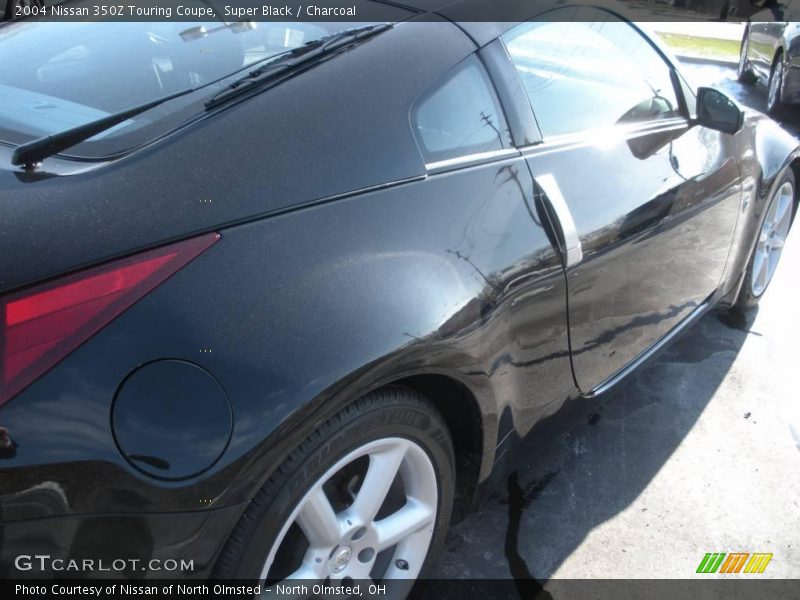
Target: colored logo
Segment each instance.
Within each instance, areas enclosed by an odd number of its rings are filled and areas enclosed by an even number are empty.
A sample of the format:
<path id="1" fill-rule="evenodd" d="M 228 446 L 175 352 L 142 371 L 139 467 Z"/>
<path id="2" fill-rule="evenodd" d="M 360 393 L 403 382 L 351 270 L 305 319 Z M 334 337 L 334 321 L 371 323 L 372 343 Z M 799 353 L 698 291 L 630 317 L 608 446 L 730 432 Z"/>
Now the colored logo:
<path id="1" fill-rule="evenodd" d="M 731 574 L 737 573 L 756 574 L 763 573 L 774 555 L 771 553 L 706 553 L 696 570 L 697 573 L 712 574 L 710 573 Z"/>

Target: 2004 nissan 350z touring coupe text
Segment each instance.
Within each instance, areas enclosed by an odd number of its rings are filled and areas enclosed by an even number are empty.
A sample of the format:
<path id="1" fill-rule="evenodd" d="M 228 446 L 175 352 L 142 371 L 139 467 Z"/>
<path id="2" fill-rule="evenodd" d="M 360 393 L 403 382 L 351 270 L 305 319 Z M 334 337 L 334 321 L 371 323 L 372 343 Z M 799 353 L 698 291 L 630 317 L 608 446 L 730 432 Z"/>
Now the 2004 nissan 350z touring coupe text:
<path id="1" fill-rule="evenodd" d="M 480 498 L 498 455 L 566 402 L 594 397 L 614 385 L 712 306 L 744 311 L 757 303 L 771 281 L 796 208 L 800 157 L 797 142 L 766 117 L 745 112 L 717 90 L 689 87 L 666 52 L 633 25 L 604 10 L 527 3 L 535 14 L 518 23 L 462 22 L 393 5 L 390 23 L 51 23 L 25 19 L 0 27 L 4 57 L 0 72 L 0 291 L 2 386 L 0 393 L 0 543 L 4 573 L 31 578 L 44 570 L 14 571 L 13 557 L 21 553 L 62 557 L 192 560 L 193 570 L 169 576 L 328 581 L 414 579 L 427 574 L 450 521 Z M 148 567 L 136 577 L 165 575 Z"/>

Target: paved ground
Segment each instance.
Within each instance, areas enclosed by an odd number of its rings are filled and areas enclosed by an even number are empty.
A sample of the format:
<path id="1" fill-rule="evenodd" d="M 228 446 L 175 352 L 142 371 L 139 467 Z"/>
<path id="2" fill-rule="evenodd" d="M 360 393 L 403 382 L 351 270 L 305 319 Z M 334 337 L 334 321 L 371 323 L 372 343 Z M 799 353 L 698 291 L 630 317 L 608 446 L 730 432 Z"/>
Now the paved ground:
<path id="1" fill-rule="evenodd" d="M 793 232 L 779 269 L 758 311 L 749 323 L 734 323 L 718 314 L 709 314 L 656 361 L 611 395 L 579 408 L 572 428 L 544 453 L 531 447 L 505 486 L 500 486 L 482 509 L 454 528 L 435 576 L 451 578 L 503 578 L 532 576 L 540 580 L 554 578 L 691 578 L 705 552 L 772 552 L 775 556 L 762 577 L 800 578 L 800 400 L 795 379 L 800 373 L 800 322 L 795 311 L 800 290 L 800 234 Z M 763 95 L 739 86 L 732 70 L 707 65 L 688 65 L 688 76 L 697 83 L 718 85 L 749 105 L 763 110 Z M 800 137 L 800 123 L 794 122 L 794 131 Z"/>

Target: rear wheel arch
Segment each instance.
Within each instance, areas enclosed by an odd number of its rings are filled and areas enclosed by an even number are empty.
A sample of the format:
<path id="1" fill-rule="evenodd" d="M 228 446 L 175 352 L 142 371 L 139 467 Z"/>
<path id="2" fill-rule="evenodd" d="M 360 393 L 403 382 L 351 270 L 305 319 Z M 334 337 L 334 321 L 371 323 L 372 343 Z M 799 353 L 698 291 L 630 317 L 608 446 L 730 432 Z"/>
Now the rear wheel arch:
<path id="1" fill-rule="evenodd" d="M 454 468 L 452 445 L 444 421 L 433 404 L 419 392 L 408 387 L 389 385 L 375 389 L 346 405 L 297 445 L 287 458 L 273 472 L 249 504 L 217 553 L 212 578 L 222 579 L 264 576 L 264 567 L 275 566 L 276 555 L 268 550 L 291 539 L 286 529 L 291 523 L 298 524 L 297 512 L 303 504 L 312 507 L 305 524 L 331 523 L 327 515 L 341 498 L 329 490 L 323 491 L 324 503 L 314 499 L 315 490 L 331 481 L 326 473 L 334 469 L 348 477 L 359 471 L 345 472 L 351 456 L 365 456 L 360 450 L 385 445 L 415 446 L 417 450 L 409 456 L 409 449 L 402 453 L 414 464 L 427 462 L 429 466 L 412 472 L 435 478 L 440 484 L 416 489 L 412 494 L 416 503 L 433 507 L 432 539 L 424 554 L 413 555 L 426 562 L 417 566 L 425 571 L 443 546 L 453 498 Z M 325 557 L 333 558 L 333 551 L 345 544 L 357 549 L 353 542 L 361 539 L 373 548 L 370 556 L 357 558 L 364 565 L 375 559 L 375 549 L 380 538 L 365 536 L 367 530 L 377 525 L 393 532 L 397 523 L 375 520 L 384 496 L 377 505 L 358 508 L 338 506 L 336 517 L 341 525 L 330 540 L 330 527 L 302 529 L 310 544 L 314 538 L 323 546 L 335 546 L 330 554 L 323 547 Z M 303 563 L 310 562 L 315 570 L 327 570 L 321 557 L 314 559 L 313 553 L 319 554 L 320 546 L 307 547 L 297 549 Z M 392 480 L 383 478 L 370 468 L 373 479 L 362 479 L 364 485 L 380 486 Z M 392 465 L 386 465 L 396 482 L 399 464 Z M 355 494 L 361 499 L 374 497 L 358 489 Z M 400 502 L 388 513 L 406 510 Z M 295 571 L 294 567 L 289 569 L 277 579 L 282 579 Z M 310 573 L 321 580 L 325 573 Z M 413 503 L 409 511 L 418 518 Z M 433 488 L 435 497 L 425 499 Z M 424 532 L 421 527 L 407 535 Z M 383 495 L 396 488 L 384 488 Z"/>
<path id="2" fill-rule="evenodd" d="M 442 420 L 453 440 L 455 467 L 455 516 L 460 517 L 473 507 L 479 495 L 475 493 L 492 468 L 496 432 L 492 425 L 496 420 L 489 417 L 493 402 L 453 373 L 431 370 L 405 369 L 396 365 L 389 367 L 383 360 L 368 371 L 359 370 L 351 374 L 346 380 L 318 395 L 285 419 L 254 447 L 252 456 L 236 476 L 237 482 L 230 494 L 235 501 L 251 502 L 257 493 L 278 471 L 296 446 L 287 440 L 307 439 L 325 422 L 357 405 L 364 398 L 386 389 L 403 388 L 420 394 L 442 415 Z"/>
<path id="3" fill-rule="evenodd" d="M 395 381 L 391 385 L 411 388 L 421 393 L 433 404 L 442 416 L 449 431 L 453 442 L 456 462 L 456 486 L 453 519 L 458 521 L 473 506 L 483 466 L 486 432 L 479 402 L 472 392 L 462 383 L 445 375 L 431 374 L 433 375 L 417 375 Z"/>

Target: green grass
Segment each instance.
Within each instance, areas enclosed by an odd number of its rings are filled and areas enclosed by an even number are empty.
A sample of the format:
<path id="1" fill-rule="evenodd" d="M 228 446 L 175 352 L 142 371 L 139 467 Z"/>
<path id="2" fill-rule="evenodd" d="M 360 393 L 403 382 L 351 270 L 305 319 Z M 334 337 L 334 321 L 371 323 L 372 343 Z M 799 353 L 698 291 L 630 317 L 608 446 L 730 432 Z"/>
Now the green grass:
<path id="1" fill-rule="evenodd" d="M 683 34 L 667 33 L 657 33 L 664 42 L 675 54 L 680 55 L 713 58 L 729 60 L 734 62 L 738 60 L 740 47 L 740 41 L 698 37 Z"/>

